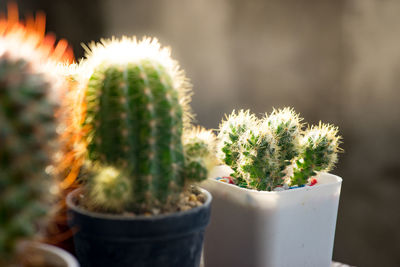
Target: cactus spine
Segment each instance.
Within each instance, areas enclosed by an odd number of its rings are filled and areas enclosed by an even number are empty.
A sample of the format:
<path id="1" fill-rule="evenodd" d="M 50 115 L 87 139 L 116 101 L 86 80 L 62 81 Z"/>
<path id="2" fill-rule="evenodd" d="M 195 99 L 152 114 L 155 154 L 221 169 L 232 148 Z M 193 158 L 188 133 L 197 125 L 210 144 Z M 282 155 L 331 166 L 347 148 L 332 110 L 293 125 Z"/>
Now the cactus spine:
<path id="1" fill-rule="evenodd" d="M 175 60 L 170 59 L 170 53 L 168 49 L 160 47 L 156 39 L 146 39 L 140 40 L 125 38 L 118 40 L 103 40 L 102 44 L 92 44 L 88 52 L 87 60 L 82 63 L 88 71 L 89 78 L 86 94 L 86 116 L 82 127 L 87 131 L 86 138 L 88 145 L 88 157 L 94 165 L 112 166 L 119 170 L 123 170 L 123 175 L 115 175 L 114 179 L 121 179 L 126 175 L 130 182 L 124 188 L 132 193 L 119 192 L 123 195 L 129 195 L 129 197 L 117 198 L 121 201 L 110 202 L 104 194 L 89 194 L 91 198 L 90 202 L 100 209 L 107 203 L 115 203 L 109 210 L 120 211 L 122 207 L 129 210 L 143 211 L 169 203 L 177 198 L 190 178 L 185 176 L 185 158 L 182 141 L 183 130 L 190 117 L 189 109 L 187 104 L 189 99 L 187 92 L 191 87 Z M 104 177 L 102 173 L 94 177 Z"/>
<path id="2" fill-rule="evenodd" d="M 27 26 L 16 18 L 0 21 L 0 156 L 0 265 L 4 266 L 11 262 L 17 240 L 31 236 L 38 232 L 37 226 L 47 211 L 47 202 L 57 190 L 57 186 L 52 183 L 55 155 L 58 146 L 56 129 L 57 123 L 54 116 L 57 106 L 54 100 L 57 91 L 62 89 L 57 76 L 51 73 L 55 62 L 49 59 L 57 59 L 69 57 L 63 53 L 63 42 L 58 50 L 57 55 L 41 52 L 54 50 L 54 48 L 43 42 L 42 29 Z M 11 14 L 18 14 L 15 5 L 11 4 L 9 10 Z M 34 25 L 45 25 L 40 22 L 43 18 L 39 17 L 33 20 Z"/>
<path id="3" fill-rule="evenodd" d="M 337 154 L 340 150 L 338 146 L 340 137 L 337 136 L 337 127 L 321 124 L 317 127 L 313 127 L 304 133 L 302 129 L 302 119 L 290 107 L 273 111 L 270 115 L 266 114 L 264 118 L 260 120 L 248 111 L 233 112 L 226 120 L 221 123 L 218 138 L 220 159 L 234 171 L 232 175 L 235 179 L 237 184 L 242 187 L 269 191 L 288 182 L 292 185 L 302 186 L 307 183 L 308 179 L 316 174 L 316 171 L 328 171 L 337 160 Z M 292 177 L 289 177 L 289 167 L 293 167 L 293 162 L 297 162 Z"/>

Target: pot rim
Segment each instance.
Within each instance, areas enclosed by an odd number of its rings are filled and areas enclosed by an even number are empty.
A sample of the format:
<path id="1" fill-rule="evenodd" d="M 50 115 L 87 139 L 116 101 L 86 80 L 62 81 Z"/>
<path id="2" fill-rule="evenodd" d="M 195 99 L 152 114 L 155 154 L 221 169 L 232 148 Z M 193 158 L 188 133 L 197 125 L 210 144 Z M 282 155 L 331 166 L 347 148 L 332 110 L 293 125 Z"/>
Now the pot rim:
<path id="1" fill-rule="evenodd" d="M 341 184 L 343 180 L 342 178 L 336 175 L 329 173 L 325 172 L 321 172 L 316 175 L 317 178 L 320 175 L 327 175 L 331 177 L 337 181 L 319 184 L 312 186 L 305 186 L 289 189 L 291 190 L 275 191 L 260 191 L 253 189 L 243 188 L 233 184 L 231 184 L 224 182 L 219 181 L 214 178 L 209 178 L 205 181 L 211 181 L 216 184 L 222 184 L 226 187 L 230 187 L 234 190 L 236 190 L 241 193 L 245 193 L 245 192 L 254 194 L 265 195 L 278 195 L 289 194 L 295 192 L 307 191 L 316 190 L 319 188 L 330 186 L 338 184 Z"/>
<path id="2" fill-rule="evenodd" d="M 66 263 L 67 267 L 78 267 L 80 266 L 76 258 L 71 254 L 67 251 L 56 246 L 43 243 L 35 241 L 29 241 L 25 240 L 20 243 L 21 248 L 25 246 L 31 246 L 38 249 L 55 255 L 62 259 L 65 263 Z"/>
<path id="3" fill-rule="evenodd" d="M 208 208 L 211 204 L 212 199 L 212 195 L 205 189 L 198 186 L 199 190 L 206 195 L 206 201 L 200 206 L 191 209 L 186 211 L 180 211 L 171 213 L 156 215 L 149 216 L 143 215 L 139 215 L 131 216 L 127 215 L 113 214 L 97 212 L 89 211 L 75 204 L 74 200 L 77 194 L 79 194 L 82 190 L 82 188 L 78 188 L 74 190 L 67 195 L 66 201 L 67 207 L 75 212 L 86 215 L 86 216 L 99 218 L 104 219 L 120 220 L 147 221 L 161 220 L 165 219 L 169 217 L 177 216 L 178 217 L 187 216 L 194 213 L 198 212 L 199 210 Z"/>

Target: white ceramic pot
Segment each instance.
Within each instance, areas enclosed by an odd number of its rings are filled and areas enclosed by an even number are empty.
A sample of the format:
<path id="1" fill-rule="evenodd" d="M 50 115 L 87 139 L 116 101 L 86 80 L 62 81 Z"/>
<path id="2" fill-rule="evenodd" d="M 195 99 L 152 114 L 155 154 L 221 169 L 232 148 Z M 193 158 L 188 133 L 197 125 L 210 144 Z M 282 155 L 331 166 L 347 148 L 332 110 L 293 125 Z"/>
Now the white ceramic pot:
<path id="1" fill-rule="evenodd" d="M 326 173 L 321 173 L 316 177 L 318 182 L 315 186 L 276 192 L 269 192 L 244 189 L 237 186 L 221 182 L 211 178 L 202 183 L 203 187 L 210 191 L 213 197 L 211 221 L 206 231 L 204 257 L 205 255 L 205 267 L 219 267 L 223 266 L 236 267 L 313 267 L 329 267 L 331 263 L 339 199 L 342 180 L 340 177 Z M 230 170 L 227 166 L 219 166 L 212 173 L 212 177 L 229 176 Z"/>
<path id="2" fill-rule="evenodd" d="M 20 258 L 25 257 L 27 262 L 32 262 L 35 264 L 40 264 L 40 266 L 65 267 L 78 267 L 80 266 L 78 262 L 75 257 L 68 252 L 60 248 L 50 245 L 37 242 L 27 241 L 21 241 L 17 246 L 17 257 Z"/>

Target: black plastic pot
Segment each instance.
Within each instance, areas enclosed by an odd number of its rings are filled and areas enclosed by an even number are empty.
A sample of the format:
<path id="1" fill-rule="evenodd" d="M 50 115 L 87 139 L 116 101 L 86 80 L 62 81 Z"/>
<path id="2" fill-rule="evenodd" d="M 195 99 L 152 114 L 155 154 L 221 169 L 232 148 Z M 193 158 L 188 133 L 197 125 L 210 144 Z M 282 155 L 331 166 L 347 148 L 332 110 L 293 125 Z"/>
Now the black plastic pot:
<path id="1" fill-rule="evenodd" d="M 131 216 L 113 215 L 90 212 L 77 205 L 76 200 L 80 193 L 79 189 L 70 193 L 67 198 L 69 226 L 77 231 L 74 236 L 76 255 L 82 267 L 100 267 L 104 266 L 111 267 L 146 267 L 150 266 L 175 267 L 199 267 L 200 261 L 205 227 L 209 224 L 212 197 L 208 191 L 200 189 L 208 198 L 202 206 L 186 211 L 165 215 L 160 215 L 147 217 L 143 216 Z"/>

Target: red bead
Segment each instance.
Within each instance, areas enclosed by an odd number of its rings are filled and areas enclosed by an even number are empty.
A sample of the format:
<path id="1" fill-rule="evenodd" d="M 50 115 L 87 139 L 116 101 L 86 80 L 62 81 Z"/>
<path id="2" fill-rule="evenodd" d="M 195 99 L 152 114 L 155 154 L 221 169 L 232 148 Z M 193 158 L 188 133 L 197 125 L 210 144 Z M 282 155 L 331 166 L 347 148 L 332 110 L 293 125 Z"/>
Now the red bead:
<path id="1" fill-rule="evenodd" d="M 312 186 L 316 184 L 317 183 L 317 179 L 313 178 L 310 180 L 310 186 Z"/>

